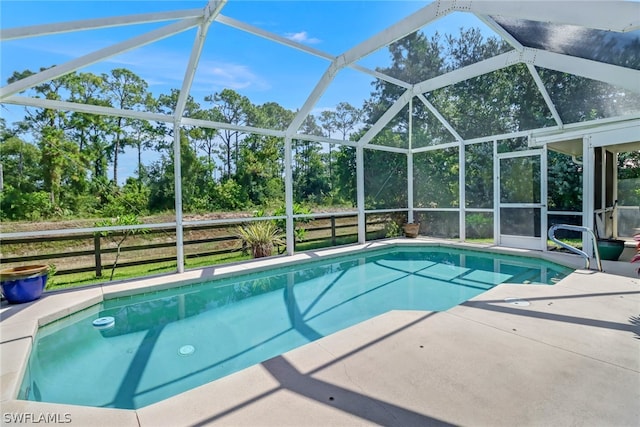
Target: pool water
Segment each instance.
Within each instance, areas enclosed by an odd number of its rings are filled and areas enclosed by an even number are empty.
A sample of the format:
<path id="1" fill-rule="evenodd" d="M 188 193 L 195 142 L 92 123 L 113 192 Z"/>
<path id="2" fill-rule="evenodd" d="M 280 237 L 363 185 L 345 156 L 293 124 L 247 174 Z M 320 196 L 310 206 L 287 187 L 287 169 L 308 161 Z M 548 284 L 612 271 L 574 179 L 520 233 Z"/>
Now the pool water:
<path id="1" fill-rule="evenodd" d="M 373 251 L 315 262 L 129 297 L 109 300 L 43 327 L 38 332 L 18 398 L 29 400 L 128 409 L 140 408 L 238 371 L 330 334 L 391 310 L 417 310 L 442 311 L 461 303 L 501 283 L 553 283 L 569 274 L 572 270 L 543 260 L 434 247 L 411 247 Z M 93 321 L 110 316 L 116 321 L 111 328 L 95 328 Z"/>

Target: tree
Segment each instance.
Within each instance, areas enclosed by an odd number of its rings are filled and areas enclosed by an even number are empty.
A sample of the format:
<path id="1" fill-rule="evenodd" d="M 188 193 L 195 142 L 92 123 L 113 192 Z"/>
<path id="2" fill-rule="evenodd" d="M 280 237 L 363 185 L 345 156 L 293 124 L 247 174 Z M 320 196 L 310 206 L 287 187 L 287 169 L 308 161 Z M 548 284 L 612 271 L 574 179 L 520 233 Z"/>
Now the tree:
<path id="1" fill-rule="evenodd" d="M 580 212 L 582 209 L 582 166 L 572 160 L 571 156 L 551 151 L 548 151 L 548 168 L 547 172 L 548 192 L 547 207 L 552 211 L 575 211 Z"/>
<path id="2" fill-rule="evenodd" d="M 207 192 L 205 167 L 198 157 L 189 140 L 186 131 L 180 130 L 180 139 L 182 182 L 182 193 L 183 207 L 186 212 L 207 209 L 209 197 Z M 168 155 L 163 154 L 160 159 L 149 167 L 149 187 L 150 191 L 149 206 L 152 211 L 174 210 L 175 205 L 174 166 L 175 158 L 172 150 Z"/>
<path id="3" fill-rule="evenodd" d="M 348 103 L 344 102 L 340 102 L 336 107 L 335 111 L 327 110 L 322 112 L 319 119 L 326 137 L 332 137 L 332 133 L 335 131 L 339 132 L 341 139 L 344 140 L 348 139 L 348 135 L 356 129 L 362 122 L 364 111 L 355 107 Z M 328 145 L 327 165 L 328 171 L 328 180 L 329 188 L 332 192 L 336 185 L 334 174 L 334 160 L 332 156 L 333 144 Z"/>
<path id="4" fill-rule="evenodd" d="M 65 86 L 69 92 L 69 101 L 82 104 L 89 105 L 109 106 L 110 104 L 105 94 L 106 86 L 105 82 L 102 77 L 96 75 L 91 73 L 72 73 L 64 76 Z M 94 144 L 99 140 L 106 140 L 106 134 L 109 130 L 107 122 L 104 117 L 99 115 L 79 112 L 72 112 L 70 115 L 69 128 L 69 134 L 72 139 L 76 140 L 79 146 L 79 151 L 84 152 L 91 140 Z M 99 157 L 104 153 L 98 153 Z"/>
<path id="5" fill-rule="evenodd" d="M 122 68 L 111 70 L 111 74 L 103 74 L 103 78 L 110 101 L 115 108 L 124 109 L 136 109 L 144 107 L 144 103 L 146 99 L 147 83 L 141 78 L 129 70 Z M 132 120 L 122 117 L 116 117 L 112 129 L 113 134 L 112 145 L 113 177 L 113 184 L 118 186 L 118 163 L 119 155 L 124 149 L 124 144 L 127 139 L 128 127 Z"/>
<path id="6" fill-rule="evenodd" d="M 414 185 L 414 206 L 426 208 L 450 208 L 459 206 L 459 192 L 458 179 L 459 173 L 458 152 L 458 148 L 448 148 L 448 149 L 428 151 L 414 155 L 414 181 L 420 185 Z"/>
<path id="7" fill-rule="evenodd" d="M 0 218 L 16 220 L 21 219 L 39 219 L 48 216 L 53 212 L 48 193 L 42 190 L 43 185 L 42 172 L 38 166 L 41 156 L 39 149 L 34 145 L 23 141 L 18 135 L 19 129 L 7 129 L 4 120 L 0 118 Z"/>
<path id="8" fill-rule="evenodd" d="M 148 186 L 142 185 L 136 178 L 129 177 L 123 187 L 117 192 L 110 192 L 105 195 L 106 202 L 101 211 L 101 215 L 116 217 L 125 216 L 128 214 L 143 215 L 148 213 L 150 190 Z"/>
<path id="9" fill-rule="evenodd" d="M 19 129 L 6 129 L 4 118 L 0 120 L 0 163 L 2 166 L 2 178 L 1 182 L 5 185 L 10 185 L 14 188 L 24 193 L 32 192 L 42 188 L 43 182 L 41 175 L 41 171 L 38 167 L 41 155 L 39 149 L 34 145 L 26 142 L 19 137 Z"/>
<path id="10" fill-rule="evenodd" d="M 40 150 L 41 157 L 39 163 L 41 170 L 43 182 L 43 190 L 48 192 L 51 209 L 51 214 L 66 215 L 78 210 L 82 194 L 86 189 L 86 176 L 82 159 L 78 146 L 69 138 L 68 131 L 70 127 L 69 113 L 48 109 L 27 109 L 27 114 L 21 126 L 22 131 L 29 134 Z M 36 97 L 42 97 L 52 100 L 63 100 L 62 96 L 66 94 L 69 77 L 64 76 L 41 84 L 28 90 Z M 14 72 L 9 82 L 16 81 L 33 74 L 29 69 L 22 72 Z"/>
<path id="11" fill-rule="evenodd" d="M 465 197 L 466 207 L 471 208 L 493 208 L 494 195 L 493 184 L 493 142 L 484 142 L 465 146 Z"/>
<path id="12" fill-rule="evenodd" d="M 618 158 L 618 203 L 622 206 L 640 206 L 640 150 L 619 153 Z"/>
<path id="13" fill-rule="evenodd" d="M 112 127 L 112 119 L 94 114 L 78 112 L 71 112 L 69 118 L 69 124 L 66 130 L 67 138 L 78 145 L 79 159 L 84 171 L 83 178 L 79 183 L 82 188 L 78 189 L 76 211 L 88 211 L 99 210 L 101 205 L 106 202 L 106 195 L 112 191 L 108 183 L 107 172 L 110 154 L 110 145 L 109 138 Z M 64 76 L 65 87 L 69 92 L 69 101 L 89 105 L 110 106 L 110 102 L 107 98 L 105 82 L 102 77 L 91 73 L 72 73 Z"/>
<path id="14" fill-rule="evenodd" d="M 364 154 L 364 177 L 365 199 L 365 209 L 381 209 L 406 208 L 408 203 L 407 194 L 407 156 L 400 153 L 393 153 L 384 151 L 365 149 Z M 393 139 L 393 136 L 387 135 L 387 139 Z"/>
<path id="15" fill-rule="evenodd" d="M 161 141 L 165 138 L 165 129 L 154 124 L 146 120 L 131 120 L 130 125 L 131 131 L 128 136 L 127 145 L 135 147 L 137 155 L 137 165 L 138 183 L 140 190 L 145 183 L 147 176 L 146 168 L 142 162 L 142 151 L 162 145 L 156 142 Z M 149 92 L 145 99 L 145 108 L 149 111 L 157 111 L 157 102 Z"/>
<path id="16" fill-rule="evenodd" d="M 299 202 L 304 201 L 311 201 L 319 203 L 323 197 L 330 189 L 326 178 L 324 166 L 322 160 L 321 151 L 322 147 L 319 143 L 301 140 L 294 140 L 292 145 L 294 150 L 293 160 L 294 160 L 293 170 L 294 200 Z M 314 115 L 310 114 L 305 119 L 301 127 L 301 133 L 308 135 L 322 135 L 322 130 L 317 123 Z"/>
<path id="17" fill-rule="evenodd" d="M 357 191 L 356 184 L 356 148 L 349 146 L 341 145 L 338 150 L 335 157 L 335 165 L 336 193 L 342 202 L 345 202 L 352 206 L 356 206 L 356 195 Z"/>
<path id="18" fill-rule="evenodd" d="M 247 125 L 252 113 L 252 105 L 249 99 L 230 89 L 224 89 L 223 91 L 204 97 L 205 101 L 213 103 L 215 109 L 219 111 L 220 115 L 224 122 L 237 125 Z M 230 178 L 237 169 L 237 164 L 240 151 L 240 143 L 244 133 L 237 130 L 223 129 L 220 133 L 222 143 L 218 154 L 220 159 L 223 163 L 223 177 Z"/>
<path id="19" fill-rule="evenodd" d="M 253 205 L 269 207 L 278 204 L 284 200 L 284 143 L 283 138 L 274 136 L 254 134 L 249 134 L 244 139 L 240 151 L 234 176 L 234 182 L 241 186 L 248 202 Z M 256 106 L 251 106 L 248 124 L 251 126 L 282 130 L 286 129 L 293 118 L 294 113 L 275 103 L 271 102 Z"/>
<path id="20" fill-rule="evenodd" d="M 216 170 L 214 155 L 216 151 L 217 143 L 219 136 L 219 130 L 214 128 L 196 127 L 189 133 L 196 143 L 197 149 L 203 151 L 206 157 L 208 176 L 209 181 L 212 182 L 215 180 L 215 168 Z M 221 121 L 223 118 L 220 112 L 214 108 L 206 110 L 199 110 L 193 113 L 193 118 L 211 121 Z"/>

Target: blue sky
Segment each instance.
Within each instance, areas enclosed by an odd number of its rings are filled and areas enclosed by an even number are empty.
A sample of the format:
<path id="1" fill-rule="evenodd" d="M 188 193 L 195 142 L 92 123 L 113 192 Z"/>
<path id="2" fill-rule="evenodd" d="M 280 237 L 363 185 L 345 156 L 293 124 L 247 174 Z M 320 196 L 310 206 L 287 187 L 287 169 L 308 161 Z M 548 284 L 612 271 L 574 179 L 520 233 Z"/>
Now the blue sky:
<path id="1" fill-rule="evenodd" d="M 191 92 L 192 96 L 206 108 L 203 97 L 228 87 L 248 97 L 255 104 L 274 101 L 291 110 L 300 108 L 330 62 L 215 22 L 210 29 Z M 222 11 L 224 15 L 334 55 L 340 54 L 428 4 L 424 1 L 256 1 L 230 0 Z M 28 69 L 35 70 L 64 62 L 165 25 L 168 23 L 154 23 L 16 40 L 2 43 L 0 55 L 1 64 L 0 77 L 4 84 L 13 71 Z M 0 4 L 0 23 L 3 28 L 9 28 L 57 22 L 170 10 L 199 9 L 207 5 L 205 1 L 55 1 L 3 0 Z M 195 35 L 193 29 L 79 70 L 100 73 L 121 67 L 129 69 L 147 81 L 155 96 L 180 87 Z M 352 70 L 342 70 L 316 106 L 316 112 L 334 107 L 337 103 L 345 101 L 359 107 L 370 96 L 372 78 Z M 457 14 L 438 21 L 428 27 L 430 33 L 434 31 L 457 33 L 460 26 L 482 26 L 481 22 L 470 15 Z M 361 65 L 371 68 L 388 65 L 388 53 L 382 51 L 360 61 Z M 2 115 L 10 122 L 21 116 L 21 109 L 2 108 Z"/>

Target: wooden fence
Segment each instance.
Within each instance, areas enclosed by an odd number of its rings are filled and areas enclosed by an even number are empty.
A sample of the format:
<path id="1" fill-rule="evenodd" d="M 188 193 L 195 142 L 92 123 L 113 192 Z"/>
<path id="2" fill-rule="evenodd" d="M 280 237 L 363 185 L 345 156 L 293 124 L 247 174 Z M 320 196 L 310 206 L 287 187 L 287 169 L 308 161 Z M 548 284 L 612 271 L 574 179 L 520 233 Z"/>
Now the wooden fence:
<path id="1" fill-rule="evenodd" d="M 0 262 L 3 267 L 36 262 L 56 265 L 56 275 L 62 275 L 94 271 L 96 277 L 102 277 L 103 270 L 113 269 L 113 263 L 105 259 L 105 255 L 115 255 L 118 249 L 112 244 L 110 248 L 107 239 L 123 236 L 123 232 L 111 232 L 108 238 L 97 233 L 91 233 L 57 236 L 48 236 L 28 238 L 2 239 L 3 252 L 0 256 Z M 211 234 L 209 236 L 184 240 L 185 258 L 189 259 L 226 254 L 242 253 L 245 249 L 240 238 L 229 232 L 229 228 L 235 228 L 237 224 L 216 224 L 212 225 L 184 226 L 185 237 L 191 234 Z M 338 240 L 352 238 L 357 241 L 357 216 L 340 217 L 332 216 L 327 218 L 313 219 L 303 226 L 306 231 L 303 243 L 326 242 L 326 246 L 335 246 Z M 149 229 L 143 234 L 137 234 L 130 237 L 138 243 L 120 247 L 121 254 L 137 251 L 145 254 L 164 249 L 175 248 L 175 227 Z M 124 260 L 117 263 L 118 268 L 175 261 L 176 255 L 165 255 L 146 256 L 133 260 Z M 368 232 L 372 233 L 371 238 L 384 238 L 384 226 L 389 220 L 379 218 L 366 223 Z M 37 254 L 17 255 L 26 248 L 37 248 Z M 56 260 L 61 260 L 58 264 L 74 264 L 71 268 L 57 268 Z M 55 252 L 49 251 L 42 254 L 42 250 L 52 246 L 58 248 Z M 187 251 L 187 247 L 195 247 L 195 251 Z M 153 242 L 140 244 L 140 240 Z M 6 248 L 10 249 L 8 255 L 4 253 Z M 77 250 L 77 246 L 83 246 L 82 250 Z M 215 245 L 215 249 L 205 247 Z M 197 246 L 206 246 L 200 250 Z"/>

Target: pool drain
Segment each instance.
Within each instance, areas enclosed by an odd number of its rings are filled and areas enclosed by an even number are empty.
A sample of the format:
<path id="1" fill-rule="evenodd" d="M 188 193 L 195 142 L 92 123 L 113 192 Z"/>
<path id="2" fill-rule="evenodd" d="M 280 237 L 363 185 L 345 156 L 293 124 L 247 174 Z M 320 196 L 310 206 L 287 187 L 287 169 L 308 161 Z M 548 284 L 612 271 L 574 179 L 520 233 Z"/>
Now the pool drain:
<path id="1" fill-rule="evenodd" d="M 530 305 L 529 301 L 523 299 L 517 298 L 505 298 L 504 301 L 513 305 L 520 306 L 528 306 Z"/>
<path id="2" fill-rule="evenodd" d="M 195 347 L 192 345 L 183 345 L 178 351 L 178 353 L 183 356 L 187 356 L 193 354 L 195 350 Z"/>
<path id="3" fill-rule="evenodd" d="M 96 329 L 103 330 L 112 328 L 115 324 L 115 318 L 110 316 L 106 316 L 108 317 L 103 317 L 96 319 L 92 322 L 93 325 Z"/>

